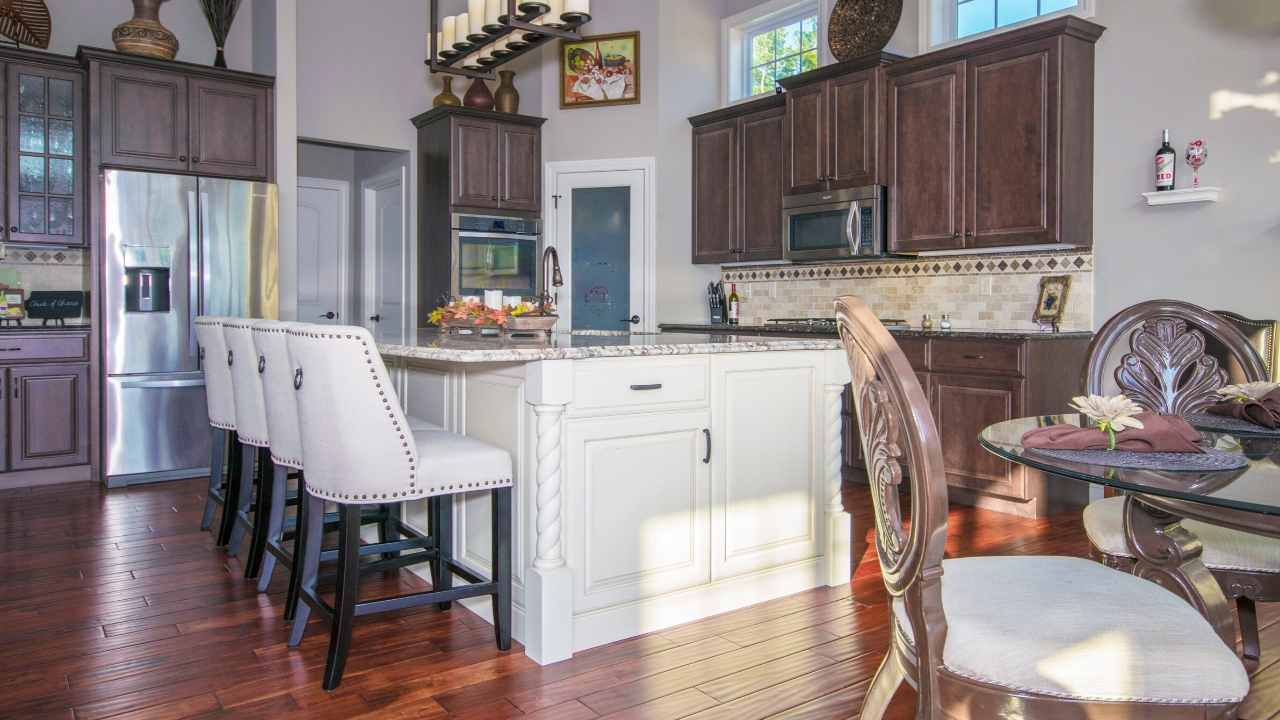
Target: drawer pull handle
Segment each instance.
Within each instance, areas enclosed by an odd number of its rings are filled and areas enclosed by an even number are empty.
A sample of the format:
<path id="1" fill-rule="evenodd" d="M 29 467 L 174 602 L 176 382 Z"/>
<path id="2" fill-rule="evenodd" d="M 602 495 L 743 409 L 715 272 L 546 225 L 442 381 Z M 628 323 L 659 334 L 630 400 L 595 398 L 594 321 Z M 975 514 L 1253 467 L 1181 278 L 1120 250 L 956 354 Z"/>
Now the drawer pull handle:
<path id="1" fill-rule="evenodd" d="M 0 348 L 0 352 L 15 352 L 20 351 L 24 348 L 18 347 L 9 347 L 7 348 Z"/>
<path id="2" fill-rule="evenodd" d="M 660 383 L 654 383 L 652 384 L 634 384 L 630 385 L 630 389 L 634 391 L 646 391 L 659 390 L 664 386 Z"/>
<path id="3" fill-rule="evenodd" d="M 964 354 L 963 357 L 964 359 L 973 360 L 981 360 L 985 358 L 985 356 L 981 354 Z"/>

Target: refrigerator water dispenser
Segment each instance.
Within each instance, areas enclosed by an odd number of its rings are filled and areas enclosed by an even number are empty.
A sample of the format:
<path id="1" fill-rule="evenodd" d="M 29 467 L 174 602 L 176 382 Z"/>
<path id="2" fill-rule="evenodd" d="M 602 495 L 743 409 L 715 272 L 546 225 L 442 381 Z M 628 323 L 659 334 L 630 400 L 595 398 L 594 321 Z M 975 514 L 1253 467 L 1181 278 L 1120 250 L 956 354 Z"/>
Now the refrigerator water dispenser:
<path id="1" fill-rule="evenodd" d="M 166 313 L 171 310 L 170 293 L 171 251 L 164 247 L 127 246 L 123 248 L 124 256 L 125 312 Z"/>

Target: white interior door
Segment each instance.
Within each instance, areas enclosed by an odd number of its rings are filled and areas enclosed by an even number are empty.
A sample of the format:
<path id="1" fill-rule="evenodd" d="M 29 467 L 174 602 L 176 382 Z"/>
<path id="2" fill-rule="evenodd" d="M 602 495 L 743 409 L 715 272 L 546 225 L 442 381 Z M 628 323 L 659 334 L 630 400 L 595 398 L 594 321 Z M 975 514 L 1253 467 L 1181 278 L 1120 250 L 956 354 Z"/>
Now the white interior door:
<path id="1" fill-rule="evenodd" d="M 551 221 L 547 241 L 560 255 L 564 285 L 557 294 L 561 329 L 584 330 L 647 331 L 655 330 L 653 283 L 654 264 L 651 168 L 629 161 L 620 161 L 620 169 L 578 169 L 578 163 L 555 164 L 551 171 Z M 605 165 L 616 161 L 600 161 Z"/>
<path id="2" fill-rule="evenodd" d="M 298 177 L 297 265 L 297 318 L 302 322 L 341 324 L 347 322 L 348 267 L 350 187 L 347 182 L 329 179 Z"/>
<path id="3" fill-rule="evenodd" d="M 363 321 L 379 342 L 400 343 L 405 338 L 407 317 L 406 308 L 406 249 L 407 225 L 404 170 L 362 182 L 363 232 L 362 236 L 364 289 L 362 305 Z"/>

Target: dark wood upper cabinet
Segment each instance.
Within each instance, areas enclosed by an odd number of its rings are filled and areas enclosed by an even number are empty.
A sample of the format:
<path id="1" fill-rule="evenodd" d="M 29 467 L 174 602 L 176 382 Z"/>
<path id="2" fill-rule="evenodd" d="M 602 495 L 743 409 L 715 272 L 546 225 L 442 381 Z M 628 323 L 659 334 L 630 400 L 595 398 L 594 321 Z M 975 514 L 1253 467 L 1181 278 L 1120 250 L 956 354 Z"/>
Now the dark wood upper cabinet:
<path id="1" fill-rule="evenodd" d="M 14 471 L 82 464 L 88 463 L 89 405 L 87 364 L 48 364 L 35 366 L 15 366 L 8 369 L 8 469 Z"/>
<path id="2" fill-rule="evenodd" d="M 740 119 L 735 118 L 693 129 L 693 263 L 717 263 L 735 261 L 737 221 L 739 169 L 739 133 Z"/>
<path id="3" fill-rule="evenodd" d="M 83 75 L 77 71 L 56 69 L 35 64 L 9 63 L 5 74 L 7 146 L 4 160 L 7 189 L 7 241 L 19 243 L 51 243 L 61 245 L 84 244 L 85 154 L 84 146 Z"/>
<path id="4" fill-rule="evenodd" d="M 830 80 L 828 90 L 830 164 L 829 173 L 832 188 L 850 188 L 877 184 L 877 124 L 879 120 L 880 92 L 883 74 L 873 69 L 857 72 Z"/>
<path id="5" fill-rule="evenodd" d="M 89 48 L 80 48 L 79 58 L 88 65 L 97 105 L 97 131 L 100 141 L 96 159 L 99 164 L 129 168 L 270 181 L 274 174 L 274 134 L 273 79 L 267 76 L 178 62 L 162 61 Z"/>
<path id="6" fill-rule="evenodd" d="M 451 205 L 496 209 L 498 205 L 499 164 L 498 125 L 497 121 L 461 117 L 455 119 L 452 129 L 451 168 L 452 186 Z"/>
<path id="7" fill-rule="evenodd" d="M 829 118 L 827 110 L 827 84 L 823 82 L 797 88 L 786 93 L 786 194 L 801 194 L 825 190 L 824 181 L 828 173 L 828 158 L 827 129 Z"/>
<path id="8" fill-rule="evenodd" d="M 100 161 L 105 164 L 143 167 L 156 170 L 186 171 L 189 167 L 188 136 L 188 110 L 186 78 L 177 73 L 129 66 L 104 65 L 101 69 L 101 108 L 99 118 L 101 137 Z"/>
<path id="9" fill-rule="evenodd" d="M 741 252 L 738 259 L 748 261 L 781 259 L 782 217 L 785 111 L 779 108 L 757 112 L 743 117 L 739 128 L 741 151 L 741 186 L 738 225 Z"/>
<path id="10" fill-rule="evenodd" d="M 896 252 L 963 248 L 964 186 L 964 116 L 965 62 L 960 61 L 896 75 L 891 67 L 888 80 L 886 122 L 886 175 L 889 186 L 889 249 Z"/>
<path id="11" fill-rule="evenodd" d="M 270 127 L 270 94 L 267 88 L 206 78 L 190 78 L 188 87 L 190 131 L 190 160 L 192 169 L 202 174 L 263 179 L 268 176 L 273 139 L 270 134 L 261 132 L 262 128 Z"/>
<path id="12" fill-rule="evenodd" d="M 519 125 L 501 124 L 499 129 L 501 150 L 500 159 L 501 190 L 499 200 L 500 208 L 536 212 L 541 208 L 541 178 L 542 172 L 540 129 Z"/>

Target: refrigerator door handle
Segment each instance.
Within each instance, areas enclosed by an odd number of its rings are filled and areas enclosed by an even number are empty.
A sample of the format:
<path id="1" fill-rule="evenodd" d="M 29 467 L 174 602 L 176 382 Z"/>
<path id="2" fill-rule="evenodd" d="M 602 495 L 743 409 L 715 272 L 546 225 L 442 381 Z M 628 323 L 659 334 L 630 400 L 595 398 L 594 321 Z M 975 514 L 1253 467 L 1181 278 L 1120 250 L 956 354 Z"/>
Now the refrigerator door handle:
<path id="1" fill-rule="evenodd" d="M 188 230 L 189 252 L 188 258 L 189 274 L 189 301 L 188 305 L 189 319 L 189 355 L 197 359 L 197 367 L 199 367 L 199 353 L 196 335 L 193 330 L 195 318 L 200 314 L 200 299 L 199 295 L 200 281 L 199 275 L 201 266 L 199 254 L 199 221 L 196 191 L 187 191 L 188 217 Z"/>
<path id="2" fill-rule="evenodd" d="M 159 389 L 172 388 L 201 387 L 205 386 L 205 381 L 202 377 L 192 379 L 150 380 L 125 381 L 119 386 L 123 389 Z"/>

